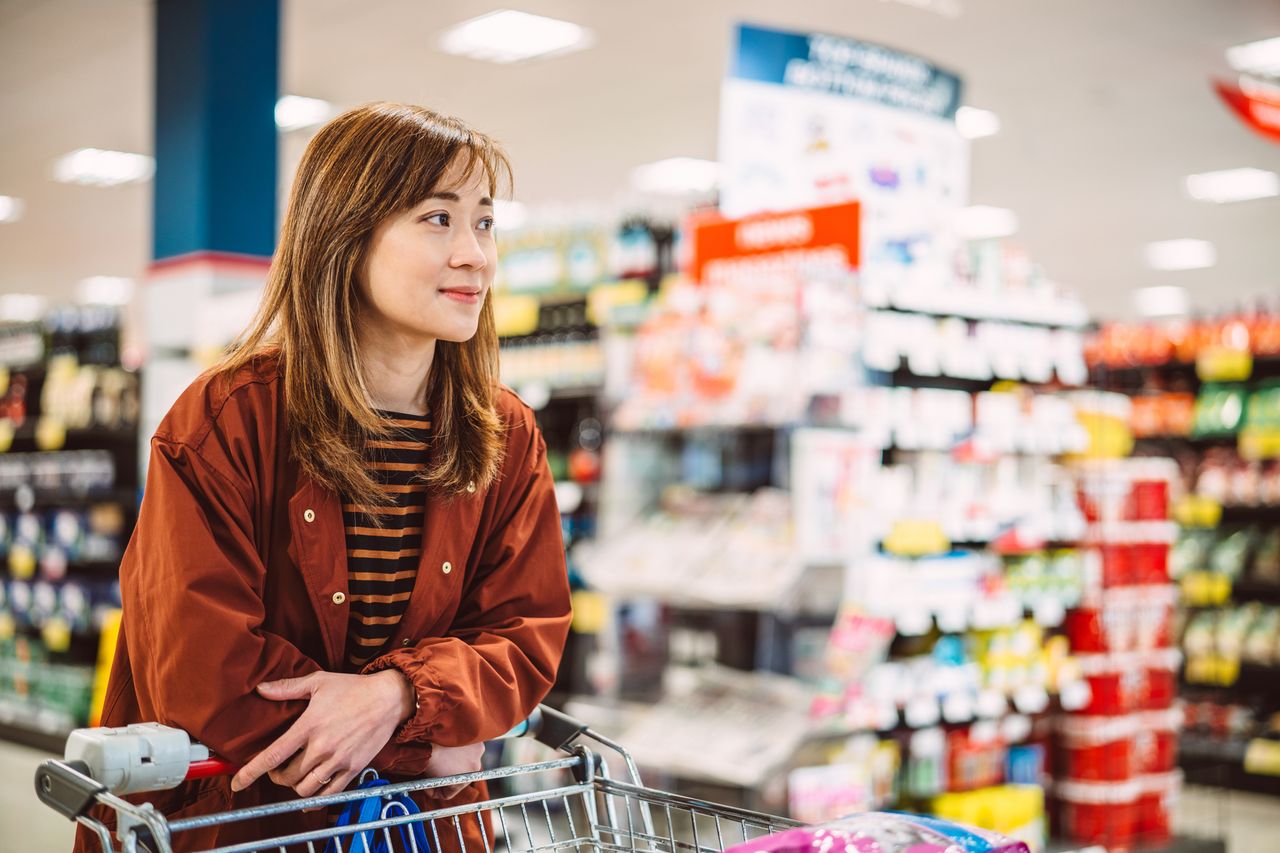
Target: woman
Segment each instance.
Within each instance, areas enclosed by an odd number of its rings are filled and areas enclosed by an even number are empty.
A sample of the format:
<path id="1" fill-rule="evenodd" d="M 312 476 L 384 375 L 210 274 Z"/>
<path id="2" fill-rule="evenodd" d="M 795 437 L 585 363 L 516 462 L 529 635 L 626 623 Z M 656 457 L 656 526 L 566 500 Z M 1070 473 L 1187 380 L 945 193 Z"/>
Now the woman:
<path id="1" fill-rule="evenodd" d="M 491 294 L 496 264 L 492 199 L 510 164 L 491 138 L 421 107 L 376 103 L 349 111 L 317 132 L 300 164 L 258 317 L 228 357 L 183 393 L 154 436 L 138 526 L 121 565 L 123 624 L 103 712 L 103 726 L 150 720 L 177 726 L 242 768 L 233 779 L 202 780 L 147 798 L 166 814 L 187 816 L 342 790 L 368 765 L 396 778 L 446 775 L 478 769 L 482 742 L 508 730 L 534 708 L 553 683 L 571 615 L 559 522 L 543 441 L 529 409 L 497 381 L 497 345 Z M 179 835 L 180 849 L 197 849 L 325 826 L 325 814 L 311 813 Z M 471 786 L 456 802 L 483 797 L 482 786 Z"/>

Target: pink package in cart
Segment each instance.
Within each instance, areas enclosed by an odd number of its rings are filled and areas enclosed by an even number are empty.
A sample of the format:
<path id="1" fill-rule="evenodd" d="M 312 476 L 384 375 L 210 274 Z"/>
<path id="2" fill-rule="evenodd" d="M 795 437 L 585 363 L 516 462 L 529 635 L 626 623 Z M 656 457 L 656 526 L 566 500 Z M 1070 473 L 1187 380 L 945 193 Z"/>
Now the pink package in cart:
<path id="1" fill-rule="evenodd" d="M 934 818 L 912 815 L 873 812 L 854 815 L 823 824 L 786 830 L 730 847 L 724 853 L 853 853 L 1031 853 L 1026 844 L 991 832 L 967 827 Z"/>

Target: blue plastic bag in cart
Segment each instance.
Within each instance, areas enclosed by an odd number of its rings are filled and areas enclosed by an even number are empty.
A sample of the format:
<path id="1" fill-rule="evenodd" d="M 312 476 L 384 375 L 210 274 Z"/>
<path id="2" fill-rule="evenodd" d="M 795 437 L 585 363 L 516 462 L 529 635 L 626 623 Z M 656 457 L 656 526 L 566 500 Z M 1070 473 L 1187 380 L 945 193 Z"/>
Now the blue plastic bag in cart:
<path id="1" fill-rule="evenodd" d="M 935 818 L 895 813 L 864 813 L 817 825 L 786 830 L 728 848 L 724 853 L 826 853 L 835 849 L 852 853 L 1030 853 L 1025 843 L 985 830 L 975 829 Z"/>
<path id="2" fill-rule="evenodd" d="M 388 830 L 364 830 L 343 837 L 342 853 L 407 853 L 416 849 L 417 853 L 431 853 L 423 823 L 410 823 L 391 828 L 389 832 L 393 840 L 398 837 L 400 844 L 389 846 L 387 842 Z M 387 797 L 375 793 L 368 797 L 348 802 L 335 824 L 335 828 L 372 822 L 381 819 L 385 811 L 388 817 L 420 813 L 418 806 L 407 794 L 402 793 Z M 373 791 L 388 784 L 387 780 L 375 776 L 361 780 L 357 789 Z M 337 839 L 330 839 L 323 853 L 339 853 Z"/>

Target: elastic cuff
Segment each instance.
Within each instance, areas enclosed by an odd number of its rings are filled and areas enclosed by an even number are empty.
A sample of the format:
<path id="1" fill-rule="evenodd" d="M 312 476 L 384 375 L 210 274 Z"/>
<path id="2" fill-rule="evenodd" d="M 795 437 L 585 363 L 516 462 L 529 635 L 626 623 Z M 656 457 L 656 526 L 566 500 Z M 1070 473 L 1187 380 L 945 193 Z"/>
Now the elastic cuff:
<path id="1" fill-rule="evenodd" d="M 361 670 L 361 674 L 370 674 L 393 668 L 401 672 L 409 681 L 414 691 L 417 705 L 414 714 L 399 727 L 393 735 L 392 742 L 398 743 L 431 742 L 431 733 L 439 728 L 441 719 L 457 703 L 450 700 L 442 688 L 440 679 L 428 660 L 428 656 L 416 649 L 400 649 L 371 661 Z"/>

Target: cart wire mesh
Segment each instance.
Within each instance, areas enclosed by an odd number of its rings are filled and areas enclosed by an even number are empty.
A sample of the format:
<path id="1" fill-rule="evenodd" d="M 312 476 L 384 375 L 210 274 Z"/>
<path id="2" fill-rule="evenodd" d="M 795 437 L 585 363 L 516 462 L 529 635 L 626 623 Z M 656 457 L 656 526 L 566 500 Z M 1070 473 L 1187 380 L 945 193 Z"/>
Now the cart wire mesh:
<path id="1" fill-rule="evenodd" d="M 373 848 L 416 853 L 605 853 L 719 853 L 730 846 L 798 825 L 787 819 L 647 788 L 640 784 L 629 759 L 627 763 L 635 784 L 609 779 L 607 764 L 596 754 L 579 745 L 572 757 L 439 779 L 421 780 L 169 821 L 149 806 L 136 806 L 105 792 L 97 799 L 115 810 L 124 831 L 120 833 L 123 853 L 169 853 L 185 832 L 305 810 L 338 806 L 375 796 L 384 798 L 380 816 L 375 820 L 217 847 L 205 853 L 374 853 Z M 524 793 L 515 793 L 475 803 L 411 814 L 390 796 L 477 781 L 509 785 L 523 777 L 526 785 L 552 778 L 564 782 Z M 86 815 L 78 820 L 95 831 L 107 851 L 115 851 L 108 829 Z M 413 824 L 422 825 L 431 850 L 420 850 L 412 832 L 402 839 L 398 831 Z"/>

